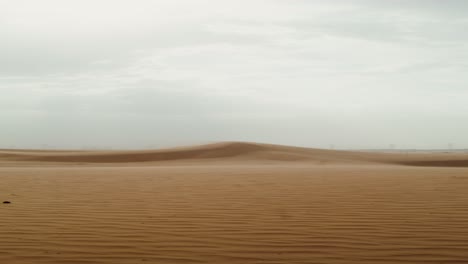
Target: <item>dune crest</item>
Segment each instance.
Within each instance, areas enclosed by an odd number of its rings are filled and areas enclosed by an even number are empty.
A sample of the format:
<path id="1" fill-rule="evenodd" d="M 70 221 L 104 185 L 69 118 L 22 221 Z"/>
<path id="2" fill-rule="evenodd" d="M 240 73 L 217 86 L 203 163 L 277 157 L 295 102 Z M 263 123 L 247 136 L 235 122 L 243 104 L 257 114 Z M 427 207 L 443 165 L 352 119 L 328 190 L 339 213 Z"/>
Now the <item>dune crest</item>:
<path id="1" fill-rule="evenodd" d="M 414 153 L 410 154 L 394 153 L 347 151 L 329 150 L 257 143 L 241 142 L 223 142 L 196 146 L 156 150 L 126 151 L 51 151 L 29 150 L 0 150 L 0 161 L 7 162 L 39 162 L 62 163 L 128 163 L 145 162 L 149 163 L 174 162 L 207 162 L 211 161 L 244 162 L 254 161 L 303 162 L 314 164 L 387 164 L 413 166 L 454 167 L 468 167 L 468 154 L 464 153 Z"/>

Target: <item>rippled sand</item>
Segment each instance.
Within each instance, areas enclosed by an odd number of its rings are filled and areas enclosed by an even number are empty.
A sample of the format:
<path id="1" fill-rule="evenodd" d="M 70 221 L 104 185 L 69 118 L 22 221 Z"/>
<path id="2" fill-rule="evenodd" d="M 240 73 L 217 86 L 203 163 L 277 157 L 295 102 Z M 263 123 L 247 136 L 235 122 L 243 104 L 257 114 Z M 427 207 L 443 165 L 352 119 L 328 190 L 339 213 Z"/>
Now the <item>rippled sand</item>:
<path id="1" fill-rule="evenodd" d="M 431 263 L 468 263 L 468 170 L 464 168 L 426 168 L 394 166 L 312 166 L 296 164 L 286 165 L 224 165 L 193 166 L 120 166 L 6 167 L 0 168 L 0 199 L 9 200 L 13 203 L 0 205 L 0 263 Z"/>
<path id="2" fill-rule="evenodd" d="M 10 201 L 12 204 L 0 204 L 0 264 L 126 263 L 339 263 L 409 263 L 468 263 L 468 154 L 400 154 L 333 151 L 247 143 L 224 143 L 204 146 L 156 151 L 103 152 L 0 150 L 0 201 Z"/>

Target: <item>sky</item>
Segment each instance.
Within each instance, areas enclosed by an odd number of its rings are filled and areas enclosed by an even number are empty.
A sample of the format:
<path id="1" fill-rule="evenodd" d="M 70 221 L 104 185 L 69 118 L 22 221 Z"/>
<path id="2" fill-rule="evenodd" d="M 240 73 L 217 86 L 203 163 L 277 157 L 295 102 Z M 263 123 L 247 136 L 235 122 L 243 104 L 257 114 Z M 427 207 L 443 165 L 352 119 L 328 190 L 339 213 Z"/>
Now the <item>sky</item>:
<path id="1" fill-rule="evenodd" d="M 220 141 L 249 141 L 323 148 L 351 149 L 388 147 L 429 149 L 453 147 L 468 149 L 468 0 L 321 0 L 166 0 L 0 0 L 0 148 L 138 149 L 197 144 Z"/>

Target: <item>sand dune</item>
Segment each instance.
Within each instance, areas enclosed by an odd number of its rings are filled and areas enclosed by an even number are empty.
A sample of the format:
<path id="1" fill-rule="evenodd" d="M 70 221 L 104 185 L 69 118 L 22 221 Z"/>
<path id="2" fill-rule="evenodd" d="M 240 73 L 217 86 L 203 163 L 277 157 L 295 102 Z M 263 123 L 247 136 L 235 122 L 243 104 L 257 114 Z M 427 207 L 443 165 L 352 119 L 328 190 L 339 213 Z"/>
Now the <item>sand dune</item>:
<path id="1" fill-rule="evenodd" d="M 225 142 L 198 146 L 158 150 L 134 151 L 44 151 L 24 150 L 20 151 L 8 150 L 0 151 L 0 161 L 16 162 L 95 163 L 124 163 L 147 162 L 166 162 L 170 161 L 189 162 L 212 161 L 219 162 L 223 160 L 231 161 L 287 161 L 306 162 L 322 164 L 391 164 L 415 166 L 467 167 L 468 167 L 468 153 L 429 153 L 424 154 L 418 153 L 407 154 L 399 153 L 387 153 L 340 151 L 294 147 L 266 144 L 235 142 Z"/>
<path id="2" fill-rule="evenodd" d="M 0 263 L 17 264 L 58 264 L 87 263 L 99 264 L 172 263 L 274 264 L 283 263 L 379 264 L 398 263 L 468 263 L 468 171 L 466 154 L 403 154 L 335 151 L 262 144 L 229 142 L 199 146 L 160 150 L 134 151 L 76 151 L 0 150 L 0 202 L 10 200 L 11 204 L 0 204 Z"/>

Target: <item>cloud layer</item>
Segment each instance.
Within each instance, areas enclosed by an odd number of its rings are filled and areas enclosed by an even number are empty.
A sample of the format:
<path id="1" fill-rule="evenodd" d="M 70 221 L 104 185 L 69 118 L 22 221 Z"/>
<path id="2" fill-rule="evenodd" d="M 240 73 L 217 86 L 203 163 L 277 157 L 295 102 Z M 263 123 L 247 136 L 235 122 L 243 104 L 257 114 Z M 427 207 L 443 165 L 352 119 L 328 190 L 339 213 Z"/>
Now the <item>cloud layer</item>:
<path id="1" fill-rule="evenodd" d="M 381 148 L 393 144 L 403 148 L 445 148 L 449 142 L 459 148 L 468 147 L 468 107 L 467 100 L 468 36 L 464 32 L 468 25 L 466 1 L 368 1 L 364 0 L 330 1 L 210 1 L 206 0 L 136 1 L 85 0 L 81 1 L 46 0 L 42 1 L 0 1 L 0 110 L 0 147 L 113 148 L 142 148 L 225 140 L 257 141 L 318 147 L 327 147 L 332 144 L 340 148 Z"/>

